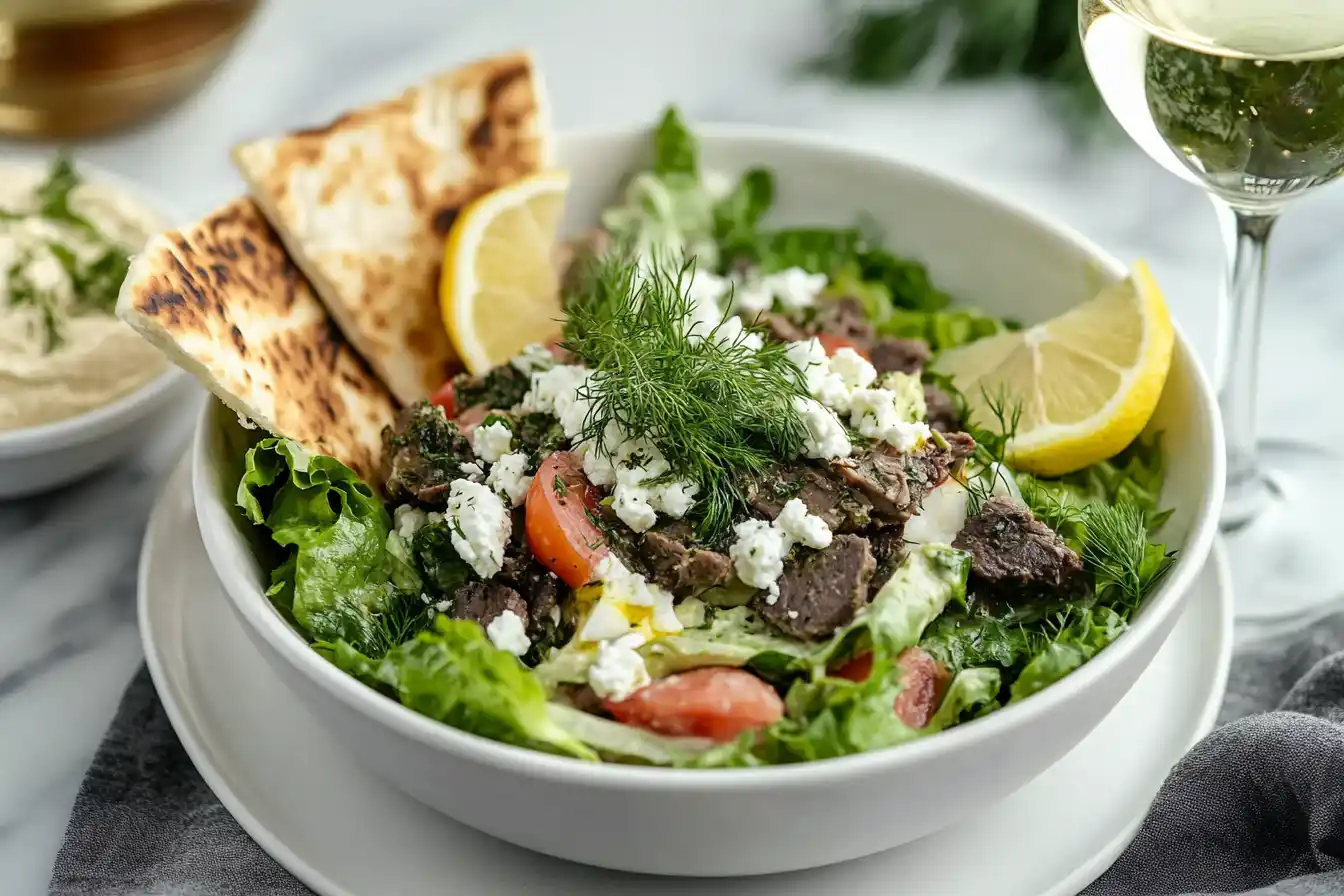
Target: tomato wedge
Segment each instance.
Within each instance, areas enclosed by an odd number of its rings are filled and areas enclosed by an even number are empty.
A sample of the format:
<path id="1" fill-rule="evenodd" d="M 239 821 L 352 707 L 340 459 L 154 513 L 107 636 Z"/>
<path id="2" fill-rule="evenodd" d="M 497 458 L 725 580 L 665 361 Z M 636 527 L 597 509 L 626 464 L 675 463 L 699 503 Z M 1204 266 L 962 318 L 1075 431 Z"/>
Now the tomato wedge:
<path id="1" fill-rule="evenodd" d="M 525 512 L 527 541 L 534 556 L 573 589 L 591 582 L 597 562 L 608 552 L 603 533 L 587 515 L 596 508 L 600 493 L 587 480 L 576 457 L 568 452 L 556 452 L 544 460 L 534 478 L 526 499 Z"/>
<path id="2" fill-rule="evenodd" d="M 604 701 L 604 708 L 618 721 L 669 736 L 702 737 L 721 742 L 731 740 L 743 732 L 763 728 L 781 719 L 785 708 L 783 701 L 772 687 L 744 670 L 727 667 L 709 667 L 672 675 L 658 680 L 618 702 Z"/>
<path id="3" fill-rule="evenodd" d="M 939 707 L 952 677 L 947 669 L 920 647 L 910 647 L 903 651 L 897 659 L 902 687 L 894 702 L 894 710 L 904 723 L 917 729 L 925 727 Z M 865 681 L 872 669 L 872 654 L 865 653 L 850 660 L 829 674 L 857 682 Z"/>
<path id="4" fill-rule="evenodd" d="M 456 403 L 455 388 L 452 379 L 448 379 L 429 399 L 430 404 L 443 408 L 445 415 L 450 419 L 456 416 Z"/>
<path id="5" fill-rule="evenodd" d="M 853 350 L 861 356 L 868 360 L 868 353 L 860 344 L 845 337 L 831 334 L 819 333 L 816 337 L 826 352 L 827 356 L 833 356 L 839 349 L 848 348 Z"/>

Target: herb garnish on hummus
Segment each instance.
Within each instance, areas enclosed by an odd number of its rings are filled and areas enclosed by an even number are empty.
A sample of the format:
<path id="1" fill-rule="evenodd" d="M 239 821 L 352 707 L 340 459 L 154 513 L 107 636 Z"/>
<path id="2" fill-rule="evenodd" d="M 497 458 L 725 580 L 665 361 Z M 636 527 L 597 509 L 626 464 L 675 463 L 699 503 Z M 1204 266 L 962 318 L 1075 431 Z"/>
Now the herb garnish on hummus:
<path id="1" fill-rule="evenodd" d="M 28 165 L 9 166 L 0 189 L 0 353 L 0 431 L 55 421 L 90 410 L 128 393 L 162 371 L 164 361 L 113 316 L 118 290 L 127 270 L 129 258 L 163 222 L 121 192 L 82 180 L 70 158 L 61 154 L 47 171 Z"/>

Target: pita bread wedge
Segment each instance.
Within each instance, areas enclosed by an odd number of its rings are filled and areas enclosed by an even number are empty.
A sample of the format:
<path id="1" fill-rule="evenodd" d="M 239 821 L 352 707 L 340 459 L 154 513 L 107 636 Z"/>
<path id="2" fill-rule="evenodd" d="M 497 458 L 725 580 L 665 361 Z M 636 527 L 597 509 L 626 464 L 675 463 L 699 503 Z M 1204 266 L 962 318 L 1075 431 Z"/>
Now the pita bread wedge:
<path id="1" fill-rule="evenodd" d="M 232 410 L 274 434 L 294 439 L 310 450 L 336 457 L 370 483 L 376 482 L 383 427 L 393 421 L 396 405 L 384 386 L 352 350 L 254 203 L 241 197 L 214 211 L 189 229 L 156 235 L 133 261 L 118 298 L 117 315 L 180 366 L 192 373 Z"/>
<path id="2" fill-rule="evenodd" d="M 255 198 L 351 342 L 403 404 L 426 397 L 461 367 L 443 326 L 437 295 L 445 238 L 461 209 L 477 196 L 545 168 L 549 150 L 543 85 L 529 53 L 516 53 L 483 60 L 437 76 L 394 99 L 350 111 L 328 125 L 244 144 L 234 149 L 234 159 Z"/>

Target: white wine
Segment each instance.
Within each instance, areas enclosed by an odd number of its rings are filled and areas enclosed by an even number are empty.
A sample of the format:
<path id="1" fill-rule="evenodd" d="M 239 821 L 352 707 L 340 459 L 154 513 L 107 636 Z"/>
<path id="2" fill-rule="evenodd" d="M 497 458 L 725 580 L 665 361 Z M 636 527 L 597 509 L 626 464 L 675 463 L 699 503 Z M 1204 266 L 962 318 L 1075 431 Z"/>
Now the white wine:
<path id="1" fill-rule="evenodd" d="M 1338 177 L 1344 170 L 1344 0 L 1081 0 L 1083 44 L 1090 71 L 1112 113 L 1135 141 L 1161 165 L 1213 191 L 1235 207 L 1250 211 L 1271 211 L 1287 199 Z"/>

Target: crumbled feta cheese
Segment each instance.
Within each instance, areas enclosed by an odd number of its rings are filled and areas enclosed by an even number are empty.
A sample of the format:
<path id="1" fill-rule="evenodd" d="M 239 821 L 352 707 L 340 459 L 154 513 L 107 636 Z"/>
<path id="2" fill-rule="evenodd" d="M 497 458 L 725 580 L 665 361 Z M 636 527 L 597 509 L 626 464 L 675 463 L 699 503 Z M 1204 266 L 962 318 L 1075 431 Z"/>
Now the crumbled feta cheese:
<path id="1" fill-rule="evenodd" d="M 832 540 L 832 532 L 821 517 L 809 512 L 806 505 L 799 498 L 793 498 L 786 502 L 773 525 L 792 541 L 814 549 L 823 549 L 830 545 Z"/>
<path id="2" fill-rule="evenodd" d="M 786 349 L 786 355 L 803 374 L 802 383 L 810 395 L 816 396 L 821 389 L 824 381 L 830 371 L 829 358 L 824 347 L 818 339 L 811 338 L 789 343 Z"/>
<path id="3" fill-rule="evenodd" d="M 829 360 L 829 372 L 838 376 L 845 387 L 852 391 L 870 386 L 877 378 L 877 371 L 869 361 L 852 348 L 843 347 L 836 350 Z"/>
<path id="4" fill-rule="evenodd" d="M 755 588 L 768 590 L 767 603 L 772 605 L 779 597 L 777 581 L 783 572 L 783 562 L 788 550 L 786 537 L 768 521 L 752 519 L 738 524 L 735 528 L 737 539 L 728 551 L 739 579 Z"/>
<path id="5" fill-rule="evenodd" d="M 884 441 L 903 452 L 913 451 L 931 436 L 931 430 L 924 421 L 912 422 L 897 393 L 887 389 L 858 389 L 853 392 L 851 400 L 851 426 L 862 435 Z"/>
<path id="6" fill-rule="evenodd" d="M 400 505 L 393 510 L 393 528 L 396 534 L 405 539 L 409 539 L 428 522 L 428 514 L 422 509 L 409 505 Z"/>
<path id="7" fill-rule="evenodd" d="M 766 604 L 773 605 L 779 598 L 778 580 L 783 572 L 784 558 L 797 542 L 815 549 L 822 549 L 831 543 L 832 533 L 820 517 L 810 513 L 801 500 L 795 498 L 788 501 L 774 522 L 752 519 L 738 524 L 734 529 L 737 539 L 729 549 L 729 555 L 739 579 L 749 585 L 767 591 Z"/>
<path id="8" fill-rule="evenodd" d="M 547 347 L 538 343 L 533 343 L 524 347 L 521 353 L 511 359 L 510 365 L 523 374 L 530 374 L 551 369 L 556 363 L 554 356 Z"/>
<path id="9" fill-rule="evenodd" d="M 799 615 L 799 611 L 795 610 L 789 610 L 786 615 L 791 619 L 797 619 Z"/>
<path id="10" fill-rule="evenodd" d="M 812 274 L 799 267 L 792 267 L 783 271 L 767 276 L 764 281 L 774 298 L 786 309 L 799 309 L 812 306 L 817 298 L 827 285 L 828 279 L 825 274 Z"/>
<path id="11" fill-rule="evenodd" d="M 496 420 L 484 425 L 478 426 L 473 432 L 472 440 L 473 450 L 478 458 L 488 463 L 494 463 L 511 449 L 513 436 L 512 429 L 504 422 Z"/>
<path id="12" fill-rule="evenodd" d="M 512 452 L 502 456 L 495 462 L 486 481 L 486 485 L 505 499 L 509 506 L 518 507 L 522 505 L 533 480 L 532 476 L 525 473 L 528 461 L 527 455 L 521 452 Z"/>
<path id="13" fill-rule="evenodd" d="M 577 388 L 586 381 L 591 372 L 585 368 L 573 365 L 556 365 L 548 370 L 531 373 L 531 389 L 525 395 L 519 407 L 523 412 L 537 412 L 553 414 L 558 417 L 557 400 L 572 402 Z"/>
<path id="14" fill-rule="evenodd" d="M 734 280 L 732 309 L 753 314 L 770 311 L 773 306 L 774 296 L 768 284 L 758 279 L 750 278 Z"/>
<path id="15" fill-rule="evenodd" d="M 451 607 L 451 600 L 445 599 L 434 603 L 433 607 L 437 612 L 446 613 Z"/>
<path id="16" fill-rule="evenodd" d="M 618 484 L 613 492 L 612 510 L 631 530 L 642 533 L 651 528 L 656 523 L 657 517 L 656 511 L 650 506 L 647 490 L 637 486 Z"/>
<path id="17" fill-rule="evenodd" d="M 505 547 L 511 534 L 511 516 L 497 495 L 486 486 L 458 478 L 450 484 L 448 507 L 448 516 L 451 522 L 451 543 L 458 554 L 483 579 L 489 579 L 502 568 Z"/>
<path id="18" fill-rule="evenodd" d="M 835 412 L 813 398 L 794 397 L 793 403 L 801 418 L 807 431 L 804 443 L 804 454 L 812 459 L 830 460 L 850 456 L 852 445 L 845 429 Z"/>
<path id="19" fill-rule="evenodd" d="M 686 322 L 686 336 L 696 339 L 704 339 L 725 319 L 721 301 L 730 289 L 730 281 L 698 267 L 690 275 L 689 281 L 683 280 L 681 288 L 689 306 L 690 314 Z"/>
<path id="20" fill-rule="evenodd" d="M 480 465 L 474 461 L 462 464 L 460 467 L 463 477 L 473 482 L 479 482 L 484 481 L 485 477 L 484 471 Z"/>
<path id="21" fill-rule="evenodd" d="M 524 656 L 532 646 L 526 633 L 523 621 L 514 611 L 506 609 L 489 623 L 486 630 L 488 638 L 495 647 L 517 656 Z"/>
<path id="22" fill-rule="evenodd" d="M 695 483 L 682 480 L 677 480 L 660 485 L 650 490 L 649 502 L 657 511 L 671 518 L 680 519 L 684 517 L 692 505 L 700 487 Z"/>
<path id="23" fill-rule="evenodd" d="M 605 641 L 599 644 L 596 659 L 588 670 L 588 683 L 598 697 L 617 701 L 626 699 L 634 692 L 650 683 L 651 679 L 643 659 L 636 649 L 644 644 L 644 638 L 635 632 L 613 641 Z"/>

